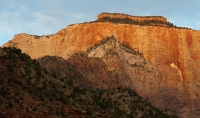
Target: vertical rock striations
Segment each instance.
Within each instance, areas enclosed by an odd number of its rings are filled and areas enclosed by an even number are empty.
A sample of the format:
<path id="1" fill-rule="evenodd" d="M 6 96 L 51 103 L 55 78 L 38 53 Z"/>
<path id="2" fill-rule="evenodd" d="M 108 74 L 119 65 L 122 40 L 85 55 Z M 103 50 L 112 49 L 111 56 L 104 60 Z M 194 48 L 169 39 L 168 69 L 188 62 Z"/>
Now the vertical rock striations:
<path id="1" fill-rule="evenodd" d="M 143 57 L 135 55 L 130 56 L 123 48 L 116 43 L 114 52 L 104 51 L 112 48 L 104 47 L 96 49 L 89 53 L 89 57 L 100 57 L 108 67 L 109 70 L 115 73 L 115 79 L 118 79 L 122 86 L 130 86 L 143 96 L 149 99 L 153 104 L 162 109 L 168 108 L 177 111 L 181 117 L 191 117 L 200 112 L 200 96 L 199 92 L 200 88 L 200 52 L 200 31 L 198 31 L 186 28 L 175 27 L 163 17 L 135 17 L 123 14 L 113 14 L 103 13 L 98 16 L 97 21 L 86 23 L 70 25 L 53 35 L 43 36 L 37 36 L 25 34 L 18 34 L 9 42 L 3 45 L 3 47 L 13 46 L 19 48 L 24 52 L 29 54 L 33 58 L 39 58 L 47 55 L 64 57 L 62 58 L 67 59 L 73 54 L 86 51 L 90 49 L 90 47 L 100 43 L 104 39 L 113 35 L 118 41 L 127 45 L 136 51 L 142 53 Z M 104 54 L 108 52 L 114 54 L 116 51 L 118 55 Z M 98 56 L 91 54 L 98 50 Z M 133 63 L 133 68 L 129 63 Z M 111 42 L 110 46 L 114 46 Z M 128 20 L 126 23 L 124 19 Z"/>

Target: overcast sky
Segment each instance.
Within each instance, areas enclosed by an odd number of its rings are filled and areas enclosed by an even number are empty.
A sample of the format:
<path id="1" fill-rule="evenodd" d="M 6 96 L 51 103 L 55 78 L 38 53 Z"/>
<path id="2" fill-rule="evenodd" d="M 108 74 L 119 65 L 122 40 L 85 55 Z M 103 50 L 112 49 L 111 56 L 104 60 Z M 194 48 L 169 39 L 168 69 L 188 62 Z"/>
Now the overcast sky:
<path id="1" fill-rule="evenodd" d="M 96 19 L 97 15 L 103 12 L 118 13 L 123 13 L 136 16 L 157 15 L 166 17 L 169 21 L 173 23 L 177 26 L 188 27 L 193 29 L 200 30 L 200 0 L 0 0 L 0 46 L 13 38 L 15 34 L 26 33 L 36 35 L 43 35 L 53 34 L 71 24 L 92 21 Z"/>

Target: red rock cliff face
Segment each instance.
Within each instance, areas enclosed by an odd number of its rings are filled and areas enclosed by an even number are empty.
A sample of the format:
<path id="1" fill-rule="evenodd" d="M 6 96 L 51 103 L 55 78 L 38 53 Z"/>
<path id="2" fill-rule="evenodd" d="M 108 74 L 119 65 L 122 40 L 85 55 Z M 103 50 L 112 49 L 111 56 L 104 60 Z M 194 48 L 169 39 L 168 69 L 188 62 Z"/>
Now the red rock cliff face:
<path id="1" fill-rule="evenodd" d="M 71 55 L 77 52 L 85 52 L 89 48 L 108 36 L 113 36 L 121 42 L 127 43 L 130 46 L 136 50 L 143 53 L 145 59 L 152 63 L 155 67 L 159 74 L 153 78 L 160 82 L 160 88 L 166 89 L 166 96 L 172 94 L 176 94 L 176 98 L 179 101 L 183 101 L 188 105 L 180 110 L 188 111 L 186 110 L 200 110 L 200 96 L 199 92 L 200 80 L 200 52 L 200 31 L 189 29 L 172 27 L 156 26 L 144 26 L 129 24 L 121 24 L 106 22 L 93 22 L 91 23 L 77 24 L 68 26 L 57 33 L 53 35 L 49 36 L 44 36 L 38 37 L 26 34 L 21 34 L 15 35 L 14 39 L 3 45 L 5 47 L 10 46 L 14 46 L 18 48 L 22 49 L 22 51 L 29 54 L 33 58 L 37 58 L 41 57 L 45 55 L 60 56 L 66 59 Z M 159 107 L 163 108 L 168 104 L 154 103 Z M 122 18 L 127 16 L 119 15 L 108 15 L 106 16 L 113 17 L 118 17 Z M 164 21 L 167 19 L 161 17 L 154 17 Z M 99 14 L 98 19 L 105 16 L 105 14 Z M 155 97 L 161 99 L 157 101 L 165 100 L 163 96 L 161 97 Z M 182 98 L 182 94 L 186 95 L 187 97 Z M 171 98 L 171 101 L 177 101 L 173 98 Z M 171 92 L 176 90 L 180 92 Z M 139 17 L 139 20 L 144 19 Z M 146 17 L 149 18 L 155 18 L 153 17 Z M 133 17 L 129 16 L 132 18 L 137 18 Z"/>
<path id="2" fill-rule="evenodd" d="M 116 24 L 105 22 L 107 23 L 96 22 L 98 23 L 78 24 L 67 27 L 56 34 L 47 38 L 47 36 L 42 36 L 37 39 L 33 36 L 25 34 L 20 34 L 15 36 L 13 40 L 3 46 L 14 46 L 20 48 L 24 52 L 28 53 L 32 58 L 38 58 L 47 55 L 60 56 L 66 59 L 72 54 L 76 52 L 81 52 L 85 51 L 90 47 L 99 42 L 104 38 L 108 36 L 114 35 L 120 41 L 128 44 L 132 47 L 138 50 L 143 53 L 146 59 L 150 61 L 154 64 L 158 66 L 166 65 L 169 66 L 173 63 L 177 68 L 181 71 L 180 80 L 185 82 L 190 81 L 188 78 L 197 78 L 195 75 L 198 73 L 196 71 L 200 64 L 200 57 L 198 53 L 200 49 L 199 45 L 200 43 L 200 32 L 198 31 L 187 29 L 182 29 L 162 27 L 148 26 L 142 26 L 126 24 Z M 162 71 L 165 71 L 164 67 Z M 190 69 L 192 66 L 192 70 Z"/>

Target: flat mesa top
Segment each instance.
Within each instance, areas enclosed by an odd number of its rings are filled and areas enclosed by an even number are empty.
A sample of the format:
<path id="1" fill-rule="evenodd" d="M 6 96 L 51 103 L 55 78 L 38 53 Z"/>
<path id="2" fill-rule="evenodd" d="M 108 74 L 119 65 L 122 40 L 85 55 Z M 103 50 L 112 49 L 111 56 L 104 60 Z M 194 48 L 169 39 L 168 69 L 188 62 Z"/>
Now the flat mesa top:
<path id="1" fill-rule="evenodd" d="M 158 21 L 167 22 L 167 19 L 165 17 L 161 16 L 132 16 L 127 14 L 119 13 L 108 13 L 104 12 L 104 13 L 99 14 L 97 18 L 97 20 L 107 17 L 112 18 L 116 18 L 123 19 L 127 18 L 137 21 L 135 20 L 139 21 L 150 20 L 154 20 Z"/>

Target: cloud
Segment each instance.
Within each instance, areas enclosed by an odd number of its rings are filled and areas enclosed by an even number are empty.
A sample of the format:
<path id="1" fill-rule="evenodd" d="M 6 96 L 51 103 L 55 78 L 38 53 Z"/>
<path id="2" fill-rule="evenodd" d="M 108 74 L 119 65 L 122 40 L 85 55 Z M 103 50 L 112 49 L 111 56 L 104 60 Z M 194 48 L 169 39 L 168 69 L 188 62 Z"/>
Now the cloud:
<path id="1" fill-rule="evenodd" d="M 184 27 L 196 29 L 198 28 L 196 27 L 194 22 L 196 22 L 194 19 L 193 21 L 187 18 L 187 16 L 182 15 L 178 15 L 176 16 L 170 16 L 172 17 L 169 16 L 167 20 L 170 22 L 171 22 L 175 25 L 179 27 Z"/>
<path id="2" fill-rule="evenodd" d="M 27 7 L 23 5 L 18 5 L 17 7 L 24 11 L 28 10 L 27 9 Z"/>
<path id="3" fill-rule="evenodd" d="M 1 41 L 4 40 L 9 40 L 7 39 L 3 39 L 2 35 L 9 35 L 9 39 L 11 39 L 15 34 L 22 33 L 26 33 L 38 35 L 49 34 L 56 33 L 56 32 L 70 24 L 79 23 L 85 21 L 85 19 L 86 15 L 81 13 L 69 12 L 64 11 L 62 10 L 58 10 L 46 12 L 44 13 L 36 11 L 37 12 L 26 11 L 26 7 L 22 6 L 19 6 L 17 7 L 23 9 L 23 11 L 14 12 L 6 11 L 1 11 L 0 14 L 0 27 Z"/>
<path id="4" fill-rule="evenodd" d="M 53 33 L 54 29 L 57 25 L 59 23 L 59 19 L 53 16 L 48 15 L 40 13 L 41 12 L 36 12 L 32 13 L 29 17 L 32 19 L 30 21 L 23 25 L 26 25 L 26 31 L 30 31 L 26 33 L 33 33 L 37 35 L 47 34 L 49 33 Z"/>
<path id="5" fill-rule="evenodd" d="M 9 31 L 13 29 L 14 29 L 15 26 L 19 24 L 19 22 L 18 22 L 20 18 L 20 13 L 16 12 L 11 13 L 9 12 L 0 12 L 0 19 L 1 17 L 0 22 L 1 22 L 0 26 L 1 24 L 0 31 Z"/>
<path id="6" fill-rule="evenodd" d="M 200 23 L 199 19 L 200 17 L 200 13 L 198 16 L 198 23 L 196 24 L 198 28 L 199 30 L 200 28 Z"/>
<path id="7" fill-rule="evenodd" d="M 33 15 L 34 20 L 35 19 L 38 24 L 44 24 L 53 23 L 54 24 L 58 22 L 58 21 L 55 17 L 46 15 L 39 12 L 34 12 Z"/>
<path id="8" fill-rule="evenodd" d="M 198 29 L 200 29 L 200 22 L 198 22 L 197 25 Z"/>

